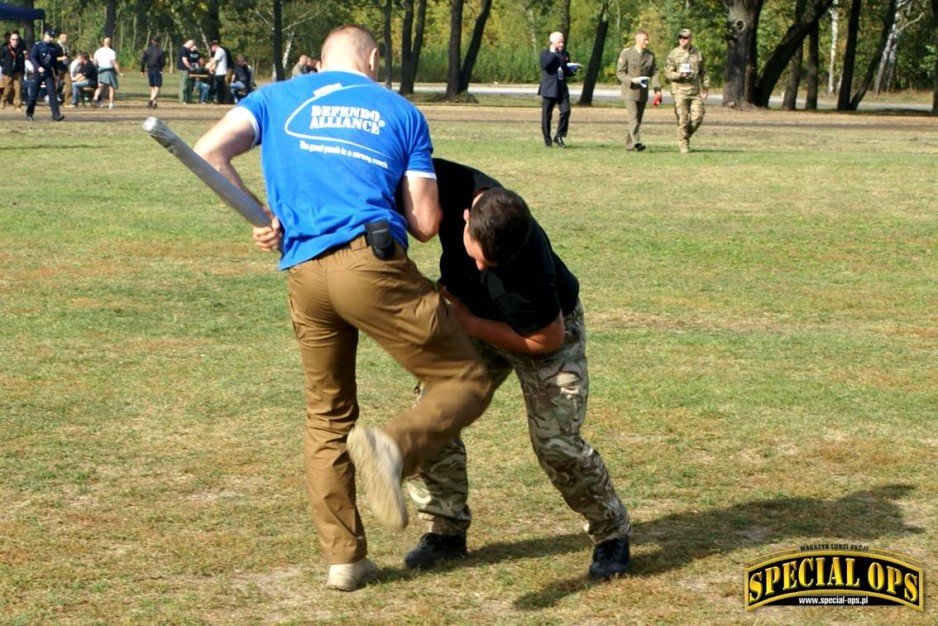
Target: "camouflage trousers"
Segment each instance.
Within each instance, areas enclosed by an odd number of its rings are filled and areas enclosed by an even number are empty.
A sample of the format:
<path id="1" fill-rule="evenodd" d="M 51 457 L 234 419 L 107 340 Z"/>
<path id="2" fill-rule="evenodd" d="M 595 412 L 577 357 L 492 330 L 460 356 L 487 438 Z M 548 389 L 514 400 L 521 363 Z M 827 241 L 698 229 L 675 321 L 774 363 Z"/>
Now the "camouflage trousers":
<path id="1" fill-rule="evenodd" d="M 703 102 L 698 94 L 689 95 L 676 92 L 672 94 L 675 100 L 675 113 L 677 120 L 677 133 L 680 147 L 685 148 L 688 146 L 690 137 L 694 134 L 701 124 L 703 120 L 705 111 Z"/>
<path id="2" fill-rule="evenodd" d="M 539 464 L 570 508 L 587 519 L 586 530 L 594 543 L 629 535 L 630 522 L 627 510 L 616 494 L 601 456 L 580 437 L 580 429 L 585 419 L 589 382 L 585 349 L 585 329 L 582 306 L 578 304 L 575 310 L 564 318 L 565 338 L 562 348 L 544 357 L 514 354 L 480 342 L 476 343 L 496 388 L 514 371 L 521 385 L 527 414 L 530 439 Z M 430 532 L 447 535 L 466 533 L 472 519 L 468 503 L 467 452 L 464 444 L 458 436 L 434 459 L 424 464 L 407 485 L 421 518 L 428 521 Z"/>

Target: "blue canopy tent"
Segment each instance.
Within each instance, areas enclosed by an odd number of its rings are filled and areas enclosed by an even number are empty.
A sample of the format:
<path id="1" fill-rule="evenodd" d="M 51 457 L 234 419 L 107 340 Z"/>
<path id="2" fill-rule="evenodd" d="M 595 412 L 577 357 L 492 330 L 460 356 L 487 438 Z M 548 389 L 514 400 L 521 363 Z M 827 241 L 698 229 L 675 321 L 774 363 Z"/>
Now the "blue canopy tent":
<path id="1" fill-rule="evenodd" d="M 19 22 L 31 22 L 37 20 L 45 21 L 45 11 L 41 9 L 34 9 L 0 2 L 0 20 Z"/>

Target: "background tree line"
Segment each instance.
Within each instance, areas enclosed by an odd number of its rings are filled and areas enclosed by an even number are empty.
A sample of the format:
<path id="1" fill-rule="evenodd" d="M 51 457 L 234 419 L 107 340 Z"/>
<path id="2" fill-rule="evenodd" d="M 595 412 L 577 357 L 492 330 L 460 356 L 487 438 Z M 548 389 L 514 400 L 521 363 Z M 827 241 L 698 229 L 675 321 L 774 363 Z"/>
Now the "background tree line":
<path id="1" fill-rule="evenodd" d="M 181 0 L 19 0 L 18 4 L 45 9 L 48 23 L 70 33 L 73 48 L 93 50 L 105 33 L 112 34 L 115 48 L 126 62 L 134 60 L 152 35 L 160 35 L 166 48 L 173 50 L 191 36 L 204 48 L 216 37 L 233 52 L 246 54 L 259 75 L 284 78 L 300 53 L 316 56 L 323 37 L 333 26 L 350 21 L 367 25 L 380 39 L 385 60 L 384 81 L 400 81 L 402 93 L 412 93 L 414 81 L 447 82 L 447 97 L 459 97 L 474 82 L 537 82 L 537 56 L 552 29 L 565 32 L 573 59 L 585 64 L 583 104 L 590 103 L 594 84 L 615 81 L 615 57 L 637 27 L 648 29 L 660 63 L 675 44 L 675 33 L 686 26 L 695 32 L 694 42 L 705 54 L 714 87 L 722 84 L 726 106 L 767 106 L 770 95 L 785 91 L 785 108 L 792 108 L 799 88 L 807 97 L 807 108 L 815 107 L 819 92 L 836 93 L 838 109 L 853 110 L 867 92 L 933 89 L 936 113 L 938 106 L 938 0 Z"/>

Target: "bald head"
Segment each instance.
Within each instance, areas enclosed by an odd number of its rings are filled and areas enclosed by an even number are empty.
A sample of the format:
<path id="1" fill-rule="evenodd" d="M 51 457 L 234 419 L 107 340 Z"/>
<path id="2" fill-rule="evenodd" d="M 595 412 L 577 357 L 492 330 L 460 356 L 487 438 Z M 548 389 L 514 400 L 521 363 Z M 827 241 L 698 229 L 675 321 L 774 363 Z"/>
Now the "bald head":
<path id="1" fill-rule="evenodd" d="M 347 25 L 335 29 L 329 33 L 322 46 L 321 57 L 321 71 L 336 70 L 349 70 L 363 73 L 374 79 L 377 75 L 378 46 L 376 40 L 368 30 L 362 27 L 354 25 Z"/>

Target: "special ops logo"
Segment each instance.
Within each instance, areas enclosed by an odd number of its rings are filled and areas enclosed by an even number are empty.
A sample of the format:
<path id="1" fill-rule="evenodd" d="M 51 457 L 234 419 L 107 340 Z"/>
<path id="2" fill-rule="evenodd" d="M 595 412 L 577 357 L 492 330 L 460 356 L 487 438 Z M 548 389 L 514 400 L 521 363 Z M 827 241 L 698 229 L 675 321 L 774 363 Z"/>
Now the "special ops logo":
<path id="1" fill-rule="evenodd" d="M 744 599 L 746 609 L 751 610 L 768 605 L 826 606 L 836 605 L 903 605 L 923 611 L 924 585 L 924 571 L 919 563 L 900 555 L 848 544 L 823 544 L 775 553 L 746 565 Z"/>

